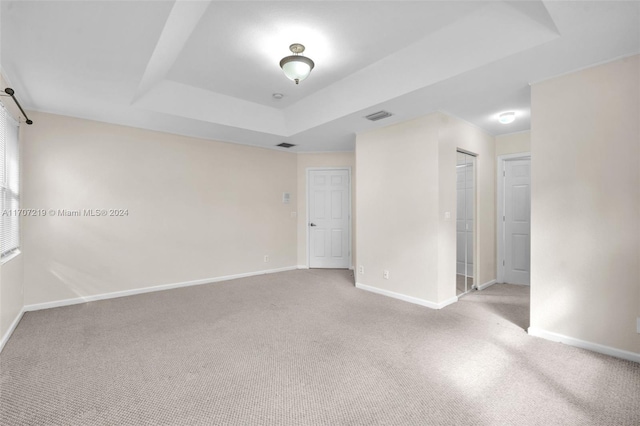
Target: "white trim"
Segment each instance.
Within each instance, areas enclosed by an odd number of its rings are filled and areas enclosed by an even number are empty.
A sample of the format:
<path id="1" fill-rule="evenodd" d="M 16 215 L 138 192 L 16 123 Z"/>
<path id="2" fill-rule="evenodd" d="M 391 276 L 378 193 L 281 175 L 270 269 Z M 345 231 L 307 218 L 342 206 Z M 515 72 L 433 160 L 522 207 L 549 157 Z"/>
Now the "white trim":
<path id="1" fill-rule="evenodd" d="M 23 307 L 18 314 L 8 329 L 2 337 L 0 341 L 0 352 L 4 349 L 5 345 L 8 341 L 22 318 L 25 311 L 24 307 Z"/>
<path id="2" fill-rule="evenodd" d="M 479 290 L 483 290 L 497 283 L 497 280 L 495 279 L 492 280 L 478 286 L 477 289 Z"/>
<path id="3" fill-rule="evenodd" d="M 301 270 L 308 269 L 310 268 L 306 265 L 297 265 L 297 269 Z"/>
<path id="4" fill-rule="evenodd" d="M 128 290 L 80 297 L 49 302 L 27 305 L 24 307 L 24 311 L 34 311 L 78 304 L 95 301 L 116 298 L 133 295 L 185 287 L 212 283 L 254 276 L 294 270 L 296 270 L 297 266 L 287 267 L 253 272 L 195 280 L 191 281 L 168 284 L 140 288 Z"/>
<path id="5" fill-rule="evenodd" d="M 333 167 L 330 166 L 326 167 L 307 167 L 305 170 L 305 175 L 306 179 L 305 186 L 306 208 L 305 226 L 306 230 L 306 239 L 307 265 L 310 265 L 310 246 L 309 225 L 310 221 L 309 217 L 310 213 L 309 205 L 310 205 L 309 191 L 310 181 L 309 177 L 311 171 L 324 171 L 347 170 L 349 179 L 348 209 L 349 217 L 348 223 L 349 229 L 349 265 L 352 265 L 352 254 L 353 250 L 352 231 L 352 224 L 353 220 L 352 213 L 352 170 L 351 166 L 337 166 Z"/>
<path id="6" fill-rule="evenodd" d="M 496 183 L 497 187 L 496 208 L 496 231 L 497 253 L 497 282 L 504 283 L 505 267 L 503 263 L 505 259 L 504 234 L 504 222 L 501 220 L 505 213 L 504 187 L 505 179 L 504 173 L 505 169 L 505 161 L 517 159 L 527 159 L 531 160 L 531 152 L 522 152 L 520 153 L 505 154 L 497 157 L 496 168 Z"/>
<path id="7" fill-rule="evenodd" d="M 582 340 L 556 333 L 533 327 L 528 327 L 528 333 L 529 335 L 542 338 L 551 341 L 563 343 L 572 346 L 619 358 L 640 363 L 640 353 L 631 352 L 595 343 Z"/>
<path id="8" fill-rule="evenodd" d="M 458 301 L 458 297 L 453 297 L 442 302 L 438 303 L 402 294 L 356 282 L 355 286 L 360 289 L 404 301 L 433 309 L 441 309 L 449 305 Z"/>
<path id="9" fill-rule="evenodd" d="M 454 303 L 458 302 L 459 298 L 456 296 L 453 297 L 437 304 L 438 306 L 437 310 L 438 309 L 441 309 L 445 307 Z"/>

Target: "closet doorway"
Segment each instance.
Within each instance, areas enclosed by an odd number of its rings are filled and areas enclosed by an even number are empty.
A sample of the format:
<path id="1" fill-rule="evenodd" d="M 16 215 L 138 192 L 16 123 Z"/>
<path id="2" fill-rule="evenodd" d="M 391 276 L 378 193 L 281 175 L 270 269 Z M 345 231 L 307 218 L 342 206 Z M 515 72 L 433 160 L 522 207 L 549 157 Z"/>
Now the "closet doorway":
<path id="1" fill-rule="evenodd" d="M 456 163 L 457 185 L 456 231 L 456 295 L 459 296 L 468 292 L 475 288 L 474 272 L 475 222 L 475 203 L 476 159 L 475 155 L 458 150 Z"/>

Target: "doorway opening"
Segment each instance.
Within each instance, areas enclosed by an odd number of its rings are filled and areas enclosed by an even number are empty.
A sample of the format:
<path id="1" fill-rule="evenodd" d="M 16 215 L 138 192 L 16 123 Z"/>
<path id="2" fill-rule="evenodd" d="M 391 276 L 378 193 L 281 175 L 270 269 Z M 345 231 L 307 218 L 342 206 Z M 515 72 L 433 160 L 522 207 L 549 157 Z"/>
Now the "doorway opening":
<path id="1" fill-rule="evenodd" d="M 476 175 L 476 155 L 464 151 L 458 150 L 456 154 L 456 189 L 457 193 L 456 212 L 456 295 L 460 296 L 469 292 L 476 287 L 474 260 L 475 252 L 475 215 L 476 193 L 475 189 Z"/>
<path id="2" fill-rule="evenodd" d="M 324 268 L 347 269 L 351 267 L 351 168 L 345 167 L 341 168 L 307 168 L 307 252 L 309 268 Z"/>
<path id="3" fill-rule="evenodd" d="M 531 177 L 531 154 L 527 153 L 511 154 L 498 157 L 497 196 L 497 229 L 498 261 L 497 282 L 513 284 L 530 285 L 530 261 L 531 195 L 530 185 Z"/>

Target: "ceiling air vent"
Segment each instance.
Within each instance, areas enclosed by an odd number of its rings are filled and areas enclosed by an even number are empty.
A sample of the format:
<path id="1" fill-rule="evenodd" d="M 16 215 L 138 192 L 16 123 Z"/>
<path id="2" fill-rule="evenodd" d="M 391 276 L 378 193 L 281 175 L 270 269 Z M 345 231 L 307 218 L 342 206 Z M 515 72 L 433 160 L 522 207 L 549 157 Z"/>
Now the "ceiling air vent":
<path id="1" fill-rule="evenodd" d="M 277 145 L 278 147 L 289 148 L 296 146 L 295 144 L 292 144 L 284 142 Z"/>
<path id="2" fill-rule="evenodd" d="M 380 111 L 366 116 L 365 118 L 371 121 L 377 121 L 392 116 L 392 114 L 386 111 Z"/>

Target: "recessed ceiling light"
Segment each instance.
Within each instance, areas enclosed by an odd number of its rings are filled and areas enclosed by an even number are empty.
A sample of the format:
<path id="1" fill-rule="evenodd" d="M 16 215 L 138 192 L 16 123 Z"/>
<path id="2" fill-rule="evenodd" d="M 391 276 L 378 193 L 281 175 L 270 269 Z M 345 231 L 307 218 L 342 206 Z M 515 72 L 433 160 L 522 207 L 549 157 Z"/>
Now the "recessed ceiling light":
<path id="1" fill-rule="evenodd" d="M 279 100 L 283 98 L 285 96 L 281 93 L 273 93 L 272 96 L 274 99 Z"/>
<path id="2" fill-rule="evenodd" d="M 503 124 L 507 124 L 512 123 L 515 119 L 515 112 L 505 112 L 498 115 L 498 121 Z"/>

